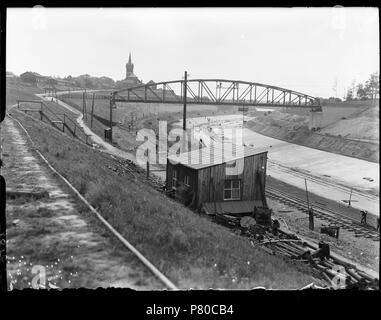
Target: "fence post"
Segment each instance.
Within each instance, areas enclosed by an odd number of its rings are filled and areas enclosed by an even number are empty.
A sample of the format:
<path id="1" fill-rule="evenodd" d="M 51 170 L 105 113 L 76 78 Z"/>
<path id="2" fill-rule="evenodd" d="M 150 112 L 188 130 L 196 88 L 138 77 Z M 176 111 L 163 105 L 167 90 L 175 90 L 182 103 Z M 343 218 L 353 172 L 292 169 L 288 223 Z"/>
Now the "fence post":
<path id="1" fill-rule="evenodd" d="M 85 119 L 85 92 L 83 92 L 82 97 L 82 105 L 83 103 L 82 108 L 82 117 L 84 121 Z"/>
<path id="2" fill-rule="evenodd" d="M 40 119 L 42 122 L 43 118 L 43 105 L 41 102 L 40 115 Z"/>
<path id="3" fill-rule="evenodd" d="M 93 93 L 92 105 L 91 112 L 91 129 L 93 125 L 93 117 L 94 107 L 94 103 L 95 93 Z"/>

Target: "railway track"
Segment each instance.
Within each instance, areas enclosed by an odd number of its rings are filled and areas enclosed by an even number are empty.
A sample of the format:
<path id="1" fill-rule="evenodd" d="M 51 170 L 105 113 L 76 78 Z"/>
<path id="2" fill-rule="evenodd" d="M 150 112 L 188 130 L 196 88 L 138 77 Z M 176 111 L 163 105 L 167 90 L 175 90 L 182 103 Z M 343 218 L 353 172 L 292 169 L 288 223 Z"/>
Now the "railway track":
<path id="1" fill-rule="evenodd" d="M 354 232 L 356 237 L 361 237 L 370 239 L 374 241 L 380 241 L 380 237 L 379 233 L 373 227 L 369 226 L 365 226 L 349 218 L 342 214 L 336 212 L 327 208 L 322 207 L 315 203 L 313 206 L 314 212 L 314 216 L 328 223 L 328 224 L 337 226 L 341 228 L 350 232 Z M 266 187 L 266 195 L 271 198 L 279 201 L 291 207 L 293 207 L 303 212 L 308 213 L 308 206 L 306 201 L 295 196 L 289 194 L 270 187 Z"/>
<path id="2" fill-rule="evenodd" d="M 34 149 L 34 151 L 38 156 L 47 166 L 53 173 L 55 175 L 59 177 L 76 195 L 84 204 L 100 221 L 108 230 L 111 234 L 115 237 L 143 264 L 145 268 L 151 272 L 154 277 L 158 281 L 169 290 L 178 290 L 178 288 L 153 264 L 141 253 L 130 243 L 104 218 L 80 193 L 66 178 L 61 175 L 41 153 L 37 148 L 34 148 L 35 144 L 28 132 L 22 124 L 8 113 L 7 112 L 7 116 L 12 120 L 19 125 L 19 126 L 24 132 L 27 138 L 30 142 Z M 136 175 L 131 171 L 131 172 L 136 180 Z M 133 170 L 129 169 L 128 171 Z"/>

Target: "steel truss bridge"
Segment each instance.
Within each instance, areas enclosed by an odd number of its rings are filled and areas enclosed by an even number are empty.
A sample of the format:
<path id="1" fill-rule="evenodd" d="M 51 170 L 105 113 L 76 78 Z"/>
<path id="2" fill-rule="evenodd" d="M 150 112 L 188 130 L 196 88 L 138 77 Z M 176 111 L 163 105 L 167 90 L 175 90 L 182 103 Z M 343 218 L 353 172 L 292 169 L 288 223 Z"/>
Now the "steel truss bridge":
<path id="1" fill-rule="evenodd" d="M 311 111 L 322 111 L 319 99 L 306 94 L 283 88 L 259 83 L 233 80 L 219 79 L 193 79 L 189 80 L 177 80 L 155 83 L 151 82 L 147 84 L 132 87 L 113 92 L 111 96 L 111 104 L 118 102 L 170 103 L 178 104 L 186 102 L 188 104 L 230 105 L 239 106 L 287 107 L 308 109 Z"/>

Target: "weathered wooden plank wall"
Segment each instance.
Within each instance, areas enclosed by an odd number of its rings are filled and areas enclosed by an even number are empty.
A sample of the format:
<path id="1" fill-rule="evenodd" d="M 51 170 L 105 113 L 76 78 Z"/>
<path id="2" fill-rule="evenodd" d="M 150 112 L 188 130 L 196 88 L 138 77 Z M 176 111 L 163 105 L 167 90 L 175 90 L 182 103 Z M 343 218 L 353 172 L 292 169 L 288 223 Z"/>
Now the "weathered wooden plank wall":
<path id="1" fill-rule="evenodd" d="M 261 200 L 261 194 L 256 173 L 259 172 L 263 187 L 265 188 L 267 161 L 267 152 L 244 158 L 244 166 L 242 174 L 226 175 L 226 164 L 217 165 L 197 170 L 189 168 L 179 164 L 174 166 L 168 162 L 167 167 L 167 181 L 166 185 L 168 190 L 172 188 L 172 180 L 174 167 L 177 171 L 179 181 L 183 181 L 186 174 L 190 177 L 190 184 L 196 194 L 196 206 L 199 208 L 203 202 L 224 201 L 224 183 L 225 179 L 241 179 L 241 200 L 245 201 L 254 200 Z"/>

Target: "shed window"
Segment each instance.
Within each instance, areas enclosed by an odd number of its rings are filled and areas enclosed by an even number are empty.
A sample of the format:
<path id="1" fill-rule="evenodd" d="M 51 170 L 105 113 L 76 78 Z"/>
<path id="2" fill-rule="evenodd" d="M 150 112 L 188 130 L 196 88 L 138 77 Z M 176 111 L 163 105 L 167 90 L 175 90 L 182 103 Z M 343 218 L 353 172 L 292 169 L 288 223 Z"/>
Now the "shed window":
<path id="1" fill-rule="evenodd" d="M 241 181 L 238 179 L 234 179 L 230 180 L 225 180 L 224 191 L 224 200 L 239 200 L 240 198 Z"/>
<path id="2" fill-rule="evenodd" d="M 176 188 L 177 186 L 177 170 L 174 169 L 173 171 L 172 182 L 172 187 Z"/>
<path id="3" fill-rule="evenodd" d="M 189 175 L 185 175 L 184 178 L 184 183 L 186 186 L 190 186 L 189 181 Z"/>

